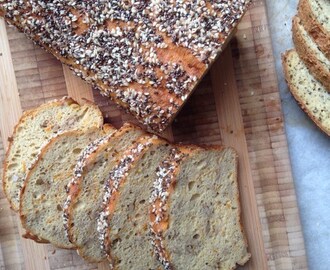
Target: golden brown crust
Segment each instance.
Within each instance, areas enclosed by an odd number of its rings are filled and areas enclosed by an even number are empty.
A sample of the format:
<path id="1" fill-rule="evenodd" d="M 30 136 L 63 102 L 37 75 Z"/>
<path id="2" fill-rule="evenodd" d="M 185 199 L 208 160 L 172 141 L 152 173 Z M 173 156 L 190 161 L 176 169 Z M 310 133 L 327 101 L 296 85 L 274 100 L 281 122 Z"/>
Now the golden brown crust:
<path id="1" fill-rule="evenodd" d="M 304 62 L 316 79 L 317 79 L 324 85 L 328 92 L 330 92 L 330 73 L 329 68 L 326 68 L 324 64 L 319 61 L 316 54 L 308 45 L 300 30 L 299 29 L 299 25 L 301 21 L 299 17 L 295 16 L 292 21 L 292 29 L 293 39 L 297 53 L 299 54 L 299 56 Z"/>
<path id="2" fill-rule="evenodd" d="M 13 132 L 13 136 L 15 135 L 19 126 L 23 124 L 24 122 L 29 116 L 37 114 L 39 111 L 50 106 L 50 107 L 57 106 L 63 104 L 78 104 L 75 100 L 69 97 L 63 97 L 62 99 L 58 100 L 53 100 L 43 104 L 40 106 L 36 108 L 31 109 L 24 112 L 23 113 L 19 121 L 15 126 Z M 2 180 L 3 189 L 4 193 L 8 200 L 11 208 L 12 209 L 16 212 L 20 209 L 16 209 L 12 202 L 10 197 L 7 191 L 6 185 L 7 181 L 6 182 L 7 176 L 6 178 L 7 168 L 7 163 L 8 158 L 13 142 L 12 136 L 8 141 L 10 141 L 9 142 L 5 156 L 3 163 L 3 182 Z"/>
<path id="3" fill-rule="evenodd" d="M 50 242 L 46 240 L 38 237 L 38 236 L 31 234 L 33 233 L 27 232 L 23 235 L 22 236 L 23 238 L 32 240 L 36 242 L 37 243 L 46 244 Z"/>
<path id="4" fill-rule="evenodd" d="M 293 96 L 296 100 L 302 109 L 319 128 L 329 136 L 330 136 L 330 132 L 325 129 L 325 128 L 319 120 L 305 107 L 304 102 L 299 96 L 297 93 L 298 91 L 295 86 L 291 83 L 289 70 L 288 69 L 287 62 L 288 56 L 296 50 L 292 49 L 291 49 L 282 54 L 282 64 L 286 81 Z"/>
<path id="5" fill-rule="evenodd" d="M 298 6 L 298 15 L 301 19 L 304 26 L 307 31 L 315 41 L 320 49 L 325 54 L 328 59 L 330 59 L 330 34 L 319 22 L 317 18 L 313 12 L 309 2 L 309 0 L 300 0 Z"/>

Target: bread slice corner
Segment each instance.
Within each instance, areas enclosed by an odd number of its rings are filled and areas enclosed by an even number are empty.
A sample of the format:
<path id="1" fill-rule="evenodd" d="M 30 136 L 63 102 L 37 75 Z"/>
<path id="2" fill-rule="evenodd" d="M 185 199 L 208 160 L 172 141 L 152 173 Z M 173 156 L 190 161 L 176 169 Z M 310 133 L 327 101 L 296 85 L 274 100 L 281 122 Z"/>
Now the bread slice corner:
<path id="1" fill-rule="evenodd" d="M 310 35 L 315 41 L 317 45 L 324 54 L 330 61 L 330 4 L 328 0 L 300 0 L 298 6 L 298 16 L 300 17 L 305 28 Z"/>

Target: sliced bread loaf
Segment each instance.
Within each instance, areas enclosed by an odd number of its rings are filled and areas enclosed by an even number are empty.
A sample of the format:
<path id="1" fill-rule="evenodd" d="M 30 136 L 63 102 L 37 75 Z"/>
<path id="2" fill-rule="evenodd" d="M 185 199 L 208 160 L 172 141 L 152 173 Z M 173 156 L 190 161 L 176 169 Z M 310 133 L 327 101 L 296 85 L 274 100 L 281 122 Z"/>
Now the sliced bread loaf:
<path id="1" fill-rule="evenodd" d="M 91 103 L 80 105 L 72 99 L 66 97 L 60 100 L 51 101 L 36 108 L 25 112 L 20 119 L 14 130 L 13 135 L 10 139 L 9 145 L 4 163 L 3 178 L 3 188 L 12 208 L 17 212 L 19 208 L 19 193 L 29 169 L 33 162 L 37 157 L 43 145 L 50 139 L 57 134 L 69 130 L 80 129 L 85 130 L 91 127 L 101 127 L 103 123 L 102 113 L 97 106 Z"/>
<path id="2" fill-rule="evenodd" d="M 126 123 L 122 128 L 113 134 L 108 140 L 103 143 L 90 155 L 85 156 L 79 163 L 76 169 L 76 177 L 73 178 L 68 187 L 68 196 L 64 208 L 64 219 L 70 240 L 77 248 L 79 254 L 85 259 L 91 262 L 99 262 L 107 258 L 105 253 L 101 250 L 97 230 L 97 219 L 101 209 L 104 191 L 103 187 L 109 176 L 110 172 L 115 165 L 115 161 L 127 149 L 131 147 L 140 136 L 145 136 L 145 134 L 140 128 Z"/>
<path id="3" fill-rule="evenodd" d="M 83 148 L 98 138 L 105 136 L 105 132 L 101 129 L 95 127 L 88 130 L 82 131 L 75 130 L 63 133 L 50 140 L 50 142 L 42 149 L 38 159 L 29 172 L 24 183 L 20 196 L 20 216 L 22 224 L 27 232 L 27 237 L 32 234 L 40 239 L 46 240 L 58 247 L 65 248 L 74 248 L 67 238 L 63 226 L 62 215 L 63 205 L 67 196 L 65 188 L 72 177 L 74 167 Z"/>
<path id="4" fill-rule="evenodd" d="M 235 151 L 230 148 L 223 149 L 219 148 L 202 149 L 189 147 L 190 148 L 182 148 L 174 150 L 161 164 L 158 168 L 150 201 L 150 230 L 155 253 L 165 269 L 227 269 L 235 269 L 237 264 L 242 265 L 249 259 L 250 255 L 247 251 L 247 244 L 241 227 L 240 218 L 239 192 L 237 182 L 237 157 Z"/>
<path id="5" fill-rule="evenodd" d="M 300 57 L 313 75 L 317 79 L 324 85 L 326 89 L 330 92 L 330 61 L 323 53 L 318 47 L 314 40 L 310 36 L 303 26 L 299 17 L 295 16 L 293 19 L 292 28 L 293 38 L 296 50 Z"/>
<path id="6" fill-rule="evenodd" d="M 152 247 L 150 243 L 148 227 L 149 222 L 148 201 L 155 176 L 156 178 L 156 168 L 159 164 L 169 152 L 172 147 L 165 141 L 154 137 L 150 138 L 141 138 L 132 149 L 128 150 L 118 161 L 117 164 L 110 173 L 110 177 L 105 187 L 106 191 L 103 200 L 104 208 L 100 215 L 98 222 L 98 229 L 103 248 L 107 254 L 113 269 L 158 269 L 161 265 L 152 254 Z"/>
<path id="7" fill-rule="evenodd" d="M 320 82 L 313 77 L 304 63 L 299 57 L 299 56 L 295 50 L 290 50 L 282 55 L 282 61 L 285 77 L 292 94 L 302 108 L 309 116 L 326 134 L 330 136 L 330 94 Z"/>
<path id="8" fill-rule="evenodd" d="M 304 26 L 307 31 L 315 41 L 317 45 L 329 60 L 330 58 L 330 0 L 300 0 L 298 7 L 298 15 L 302 20 Z"/>

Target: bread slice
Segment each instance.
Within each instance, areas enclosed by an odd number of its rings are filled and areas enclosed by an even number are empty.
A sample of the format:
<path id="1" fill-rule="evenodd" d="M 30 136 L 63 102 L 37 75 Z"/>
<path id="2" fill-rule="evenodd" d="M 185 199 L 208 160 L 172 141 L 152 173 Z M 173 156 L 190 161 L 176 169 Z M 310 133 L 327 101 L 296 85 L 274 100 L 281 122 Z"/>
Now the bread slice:
<path id="1" fill-rule="evenodd" d="M 108 179 L 110 172 L 115 165 L 116 159 L 127 149 L 131 147 L 140 136 L 145 136 L 145 133 L 139 128 L 130 124 L 125 124 L 122 128 L 115 133 L 106 141 L 98 147 L 92 155 L 86 156 L 76 169 L 76 176 L 71 182 L 68 187 L 68 197 L 64 207 L 64 221 L 66 224 L 70 241 L 76 246 L 80 256 L 91 262 L 99 262 L 106 259 L 105 253 L 101 250 L 97 230 L 97 218 L 101 210 L 103 194 L 104 194 L 103 188 L 105 183 Z"/>
<path id="2" fill-rule="evenodd" d="M 317 45 L 314 40 L 310 37 L 308 33 L 304 28 L 299 17 L 295 16 L 293 19 L 292 28 L 293 38 L 296 50 L 300 57 L 313 75 L 317 79 L 324 85 L 326 89 L 330 92 L 330 60 L 324 55 L 322 51 L 320 51 Z"/>
<path id="3" fill-rule="evenodd" d="M 141 138 L 132 149 L 128 150 L 118 161 L 116 166 L 111 170 L 109 180 L 106 184 L 106 192 L 103 199 L 104 208 L 100 215 L 98 222 L 98 229 L 103 248 L 107 254 L 113 269 L 158 269 L 161 265 L 152 254 L 152 248 L 149 239 L 148 223 L 149 225 L 148 201 L 155 176 L 156 178 L 156 168 L 159 164 L 169 152 L 172 147 L 165 141 L 154 137 L 150 138 Z"/>
<path id="4" fill-rule="evenodd" d="M 19 204 L 19 193 L 30 167 L 33 163 L 44 144 L 55 135 L 68 130 L 80 129 L 85 130 L 92 127 L 101 127 L 103 123 L 102 113 L 97 106 L 91 103 L 80 105 L 71 98 L 66 97 L 60 100 L 57 100 L 46 103 L 34 109 L 27 111 L 23 114 L 15 128 L 9 144 L 4 163 L 3 178 L 3 189 L 13 209 L 18 212 Z"/>
<path id="5" fill-rule="evenodd" d="M 330 4 L 329 0 L 300 0 L 298 7 L 298 16 L 300 17 L 305 28 L 310 35 L 315 41 L 317 45 L 329 60 L 330 58 Z"/>
<path id="6" fill-rule="evenodd" d="M 64 230 L 62 218 L 63 205 L 67 196 L 65 188 L 72 177 L 74 167 L 81 152 L 85 147 L 96 139 L 105 136 L 105 132 L 101 129 L 95 127 L 90 129 L 82 131 L 75 130 L 63 133 L 50 140 L 50 142 L 42 149 L 38 159 L 29 172 L 20 194 L 20 216 L 22 224 L 27 232 L 27 237 L 32 234 L 40 239 L 46 240 L 58 247 L 63 248 L 74 248 L 67 238 Z"/>
<path id="7" fill-rule="evenodd" d="M 237 156 L 234 150 L 230 148 L 213 148 L 205 149 L 188 147 L 188 148 L 181 147 L 172 151 L 170 155 L 164 160 L 158 168 L 150 201 L 150 229 L 155 252 L 164 269 L 235 269 L 237 264 L 242 265 L 251 257 L 247 250 L 247 243 L 240 222 L 240 213 L 239 194 L 237 182 Z"/>
<path id="8" fill-rule="evenodd" d="M 286 80 L 292 94 L 302 108 L 316 124 L 321 129 L 328 135 L 330 136 L 330 94 L 320 82 L 313 77 L 295 50 L 290 50 L 282 55 L 282 63 Z"/>
<path id="9" fill-rule="evenodd" d="M 140 121 L 156 132 L 164 130 L 174 117 L 192 91 L 213 62 L 228 42 L 237 24 L 246 10 L 250 0 L 232 1 L 228 2 L 210 1 L 73 1 L 50 2 L 38 0 L 0 2 L 0 15 L 23 32 L 31 39 L 43 47 L 72 69 L 76 74 L 99 88 L 103 95 L 108 96 L 131 113 Z"/>

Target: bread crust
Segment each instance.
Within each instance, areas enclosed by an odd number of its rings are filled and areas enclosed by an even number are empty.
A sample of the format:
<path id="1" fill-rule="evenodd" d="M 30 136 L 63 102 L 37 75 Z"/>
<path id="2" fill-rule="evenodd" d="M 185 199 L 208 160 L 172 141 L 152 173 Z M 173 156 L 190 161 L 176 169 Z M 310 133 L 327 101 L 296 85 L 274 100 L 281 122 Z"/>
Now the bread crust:
<path id="1" fill-rule="evenodd" d="M 23 124 L 26 119 L 30 116 L 34 114 L 38 114 L 39 112 L 45 108 L 50 107 L 54 107 L 59 106 L 66 103 L 71 104 L 75 104 L 79 105 L 75 100 L 71 98 L 66 96 L 59 100 L 55 100 L 47 102 L 36 108 L 31 109 L 24 112 L 23 113 L 19 121 L 15 126 L 14 128 L 12 137 L 8 138 L 9 143 L 7 149 L 3 163 L 3 175 L 2 180 L 3 190 L 6 197 L 9 202 L 11 209 L 15 211 L 16 213 L 20 209 L 16 209 L 12 202 L 10 195 L 8 192 L 6 187 L 7 181 L 6 173 L 7 173 L 7 162 L 12 146 L 13 142 L 13 138 L 17 132 L 19 126 Z"/>
<path id="2" fill-rule="evenodd" d="M 300 17 L 305 28 L 311 36 L 315 41 L 320 49 L 326 56 L 329 60 L 330 58 L 330 34 L 321 24 L 313 12 L 309 2 L 309 0 L 300 0 L 298 6 L 298 16 Z"/>
<path id="3" fill-rule="evenodd" d="M 327 70 L 326 66 L 319 61 L 315 52 L 309 47 L 304 38 L 299 28 L 299 24 L 301 23 L 301 19 L 299 17 L 295 16 L 292 21 L 292 29 L 293 39 L 295 46 L 297 52 L 298 52 L 299 56 L 304 62 L 316 79 L 322 83 L 325 87 L 328 92 L 330 92 L 330 74 L 329 67 Z"/>
<path id="4" fill-rule="evenodd" d="M 317 118 L 308 110 L 304 104 L 304 102 L 299 96 L 297 93 L 298 91 L 295 86 L 291 83 L 289 70 L 287 64 L 287 60 L 292 52 L 293 53 L 294 53 L 295 49 L 291 49 L 282 54 L 282 64 L 285 77 L 286 81 L 293 96 L 298 103 L 302 109 L 319 128 L 329 136 L 330 136 L 330 130 L 327 130 Z"/>

